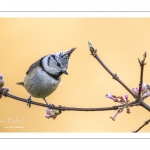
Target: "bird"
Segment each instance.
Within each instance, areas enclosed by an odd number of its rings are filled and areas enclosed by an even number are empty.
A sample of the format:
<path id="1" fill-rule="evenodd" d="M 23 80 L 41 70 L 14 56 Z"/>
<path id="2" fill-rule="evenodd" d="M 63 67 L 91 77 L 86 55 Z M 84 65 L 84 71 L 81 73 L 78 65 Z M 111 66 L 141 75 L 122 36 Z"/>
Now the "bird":
<path id="1" fill-rule="evenodd" d="M 47 97 L 54 92 L 57 88 L 61 80 L 61 75 L 64 74 L 68 75 L 68 73 L 67 71 L 69 59 L 71 54 L 76 48 L 71 48 L 65 52 L 61 51 L 53 54 L 49 54 L 41 58 L 32 64 L 27 71 L 23 82 L 19 82 L 16 84 L 22 85 L 24 86 L 26 90 L 30 95 L 30 96 L 27 100 L 27 104 L 30 108 L 31 104 L 31 97 L 40 98 L 42 98 L 48 106 L 48 102 L 46 101 L 46 97 Z"/>

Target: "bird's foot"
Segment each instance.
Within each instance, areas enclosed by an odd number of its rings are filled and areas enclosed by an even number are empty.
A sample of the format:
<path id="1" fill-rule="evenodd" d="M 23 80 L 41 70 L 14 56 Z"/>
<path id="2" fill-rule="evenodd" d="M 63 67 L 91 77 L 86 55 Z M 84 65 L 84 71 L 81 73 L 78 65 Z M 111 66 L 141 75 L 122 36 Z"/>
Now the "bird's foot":
<path id="1" fill-rule="evenodd" d="M 27 105 L 30 109 L 32 101 L 31 99 L 31 96 L 27 99 L 26 103 L 27 101 Z"/>
<path id="2" fill-rule="evenodd" d="M 48 107 L 49 105 L 52 110 L 53 108 L 54 110 L 55 106 L 54 104 L 49 104 Z"/>

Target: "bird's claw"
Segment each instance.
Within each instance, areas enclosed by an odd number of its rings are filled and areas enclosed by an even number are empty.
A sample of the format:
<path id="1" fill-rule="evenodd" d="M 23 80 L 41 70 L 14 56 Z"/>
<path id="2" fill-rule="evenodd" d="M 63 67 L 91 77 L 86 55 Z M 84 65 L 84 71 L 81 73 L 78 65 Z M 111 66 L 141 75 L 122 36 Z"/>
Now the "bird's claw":
<path id="1" fill-rule="evenodd" d="M 49 104 L 50 108 L 53 109 L 54 109 L 55 105 L 53 104 Z"/>
<path id="2" fill-rule="evenodd" d="M 32 101 L 31 98 L 28 98 L 26 102 L 27 102 L 27 105 L 30 109 Z"/>

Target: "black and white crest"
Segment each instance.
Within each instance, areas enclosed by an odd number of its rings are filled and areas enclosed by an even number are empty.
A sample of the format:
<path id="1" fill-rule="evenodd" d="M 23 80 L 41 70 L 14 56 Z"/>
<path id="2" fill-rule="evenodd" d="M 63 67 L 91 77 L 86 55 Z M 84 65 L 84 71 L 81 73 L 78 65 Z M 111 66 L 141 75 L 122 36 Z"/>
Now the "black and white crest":
<path id="1" fill-rule="evenodd" d="M 43 65 L 44 70 L 50 74 L 54 75 L 59 76 L 63 73 L 66 72 L 66 71 L 68 67 L 68 63 L 71 53 L 77 48 L 73 48 L 63 53 L 62 51 L 60 52 L 58 52 L 54 54 L 48 55 L 43 58 L 41 62 L 42 62 L 42 67 Z"/>

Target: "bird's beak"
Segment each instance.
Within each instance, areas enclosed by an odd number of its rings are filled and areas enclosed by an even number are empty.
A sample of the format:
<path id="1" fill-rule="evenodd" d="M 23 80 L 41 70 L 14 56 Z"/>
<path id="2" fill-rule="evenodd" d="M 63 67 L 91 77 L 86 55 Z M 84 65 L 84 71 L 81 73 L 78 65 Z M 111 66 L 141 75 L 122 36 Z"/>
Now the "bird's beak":
<path id="1" fill-rule="evenodd" d="M 68 75 L 68 72 L 66 70 L 62 72 L 65 74 Z"/>
<path id="2" fill-rule="evenodd" d="M 64 54 L 69 56 L 70 58 L 71 53 L 77 48 L 71 48 L 71 49 L 65 52 Z"/>

